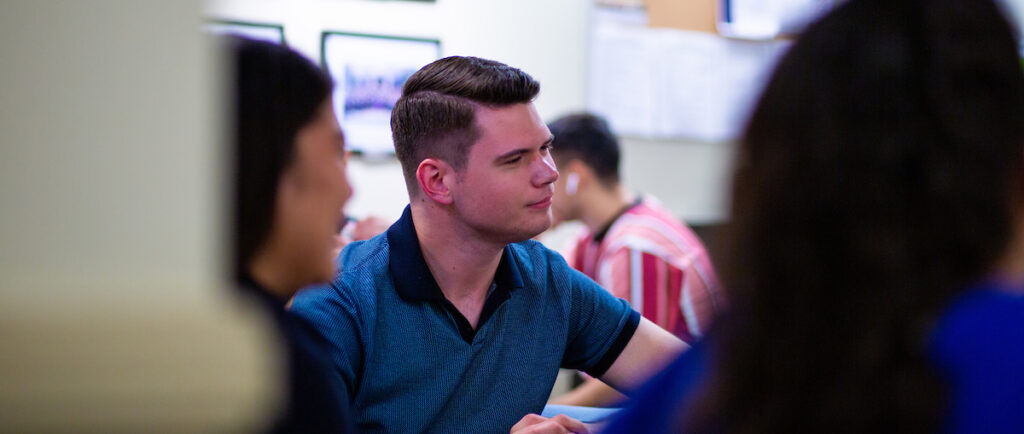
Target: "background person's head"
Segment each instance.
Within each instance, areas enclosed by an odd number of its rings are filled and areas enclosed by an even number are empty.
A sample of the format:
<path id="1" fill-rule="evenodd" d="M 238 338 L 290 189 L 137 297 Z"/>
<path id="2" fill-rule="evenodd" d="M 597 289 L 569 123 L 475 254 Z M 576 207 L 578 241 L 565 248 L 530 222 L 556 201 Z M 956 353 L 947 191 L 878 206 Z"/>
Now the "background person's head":
<path id="1" fill-rule="evenodd" d="M 439 210 L 459 232 L 472 237 L 502 243 L 516 242 L 536 235 L 550 226 L 551 183 L 557 179 L 558 173 L 548 151 L 551 135 L 532 102 L 539 91 L 539 83 L 523 71 L 495 61 L 471 57 L 448 57 L 429 64 L 412 75 L 406 83 L 392 113 L 391 123 L 397 156 L 401 164 L 413 206 Z"/>
<path id="2" fill-rule="evenodd" d="M 574 220 L 580 218 L 582 202 L 579 198 L 592 190 L 605 193 L 612 192 L 620 186 L 620 144 L 604 118 L 589 113 L 576 113 L 561 117 L 547 125 L 554 137 L 552 154 L 560 172 L 559 180 L 554 184 L 554 200 L 552 208 L 556 221 Z"/>
<path id="3" fill-rule="evenodd" d="M 333 257 L 334 236 L 342 217 L 341 208 L 351 193 L 345 170 L 344 140 L 332 108 L 330 93 L 332 86 L 328 76 L 307 59 L 284 46 L 232 37 L 229 41 L 234 61 L 234 217 L 234 268 L 236 277 L 249 276 L 276 293 L 293 291 L 304 285 L 333 279 L 335 268 Z"/>
<path id="4" fill-rule="evenodd" d="M 1020 222 L 1024 152 L 1024 79 L 1013 32 L 993 1 L 970 0 L 924 1 L 851 0 L 808 28 L 778 65 L 753 114 L 741 143 L 733 184 L 731 240 L 726 247 L 723 275 L 732 310 L 723 322 L 719 366 L 691 418 L 697 430 L 714 426 L 724 432 L 828 431 L 831 426 L 851 432 L 890 430 L 905 432 L 935 431 L 943 408 L 943 386 L 926 362 L 925 340 L 940 309 L 969 284 L 993 272 Z"/>

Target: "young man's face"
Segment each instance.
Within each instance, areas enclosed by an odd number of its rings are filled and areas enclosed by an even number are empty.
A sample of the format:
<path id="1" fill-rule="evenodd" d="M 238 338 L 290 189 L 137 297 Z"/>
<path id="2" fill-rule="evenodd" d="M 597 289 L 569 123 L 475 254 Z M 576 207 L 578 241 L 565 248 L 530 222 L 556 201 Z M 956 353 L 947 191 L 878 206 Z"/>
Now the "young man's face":
<path id="1" fill-rule="evenodd" d="M 466 166 L 458 176 L 453 192 L 453 204 L 459 219 L 479 236 L 501 243 L 516 242 L 531 238 L 547 229 L 551 224 L 552 185 L 559 175 L 549 151 L 551 134 L 531 102 L 500 108 L 477 107 L 476 121 L 481 134 L 479 140 L 471 146 Z"/>
<path id="2" fill-rule="evenodd" d="M 273 231 L 284 248 L 295 275 L 295 280 L 310 283 L 324 282 L 333 279 L 336 269 L 334 258 L 335 234 L 343 217 L 342 208 L 351 195 L 351 188 L 347 178 L 344 139 L 334 113 L 330 98 L 318 110 L 314 119 L 299 130 L 295 140 L 294 158 L 290 166 L 285 169 L 279 187 Z"/>

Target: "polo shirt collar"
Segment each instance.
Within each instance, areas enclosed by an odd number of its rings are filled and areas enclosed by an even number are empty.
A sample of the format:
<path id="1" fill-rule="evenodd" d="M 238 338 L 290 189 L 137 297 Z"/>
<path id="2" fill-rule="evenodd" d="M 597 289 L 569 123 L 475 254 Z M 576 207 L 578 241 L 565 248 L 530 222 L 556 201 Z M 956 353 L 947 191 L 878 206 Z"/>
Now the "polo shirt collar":
<path id="1" fill-rule="evenodd" d="M 430 271 L 423 256 L 411 215 L 411 207 L 407 205 L 400 219 L 387 230 L 387 237 L 389 248 L 389 268 L 396 290 L 401 297 L 408 301 L 447 300 Z M 509 290 L 523 287 L 524 283 L 519 269 L 512 255 L 511 248 L 506 245 L 496 271 L 494 281 L 497 290 Z"/>

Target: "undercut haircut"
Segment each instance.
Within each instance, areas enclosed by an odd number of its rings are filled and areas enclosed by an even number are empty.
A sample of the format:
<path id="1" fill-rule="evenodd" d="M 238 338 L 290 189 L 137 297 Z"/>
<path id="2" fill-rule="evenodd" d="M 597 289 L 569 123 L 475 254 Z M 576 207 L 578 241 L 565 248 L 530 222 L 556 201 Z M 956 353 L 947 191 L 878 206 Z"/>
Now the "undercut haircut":
<path id="1" fill-rule="evenodd" d="M 559 118 L 547 125 L 554 137 L 552 152 L 556 161 L 560 166 L 574 159 L 579 160 L 593 171 L 605 188 L 613 188 L 619 185 L 620 181 L 619 169 L 620 165 L 620 146 L 618 140 L 611 130 L 606 120 L 599 116 L 589 113 L 575 113 Z"/>
<path id="2" fill-rule="evenodd" d="M 420 69 L 407 80 L 392 112 L 391 125 L 396 155 L 401 164 L 410 197 L 418 195 L 416 169 L 424 159 L 433 158 L 445 161 L 459 171 L 465 168 L 470 148 L 480 137 L 475 115 L 477 106 L 498 108 L 532 101 L 539 92 L 540 83 L 521 70 L 496 61 L 474 57 L 451 56 L 436 61 Z"/>

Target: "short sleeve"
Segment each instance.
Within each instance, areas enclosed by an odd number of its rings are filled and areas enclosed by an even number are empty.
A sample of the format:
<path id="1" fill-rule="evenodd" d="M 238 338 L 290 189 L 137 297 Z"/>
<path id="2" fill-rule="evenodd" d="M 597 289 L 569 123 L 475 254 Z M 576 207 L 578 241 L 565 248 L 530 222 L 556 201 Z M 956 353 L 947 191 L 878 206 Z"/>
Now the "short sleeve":
<path id="1" fill-rule="evenodd" d="M 640 321 L 640 314 L 632 309 L 626 301 L 615 297 L 600 287 L 592 280 L 581 273 L 566 266 L 568 276 L 570 303 L 570 311 L 568 340 L 562 364 L 565 368 L 581 370 L 595 377 L 601 377 L 617 358 L 632 337 Z"/>
<path id="2" fill-rule="evenodd" d="M 330 368 L 339 377 L 345 388 L 350 402 L 356 394 L 362 366 L 364 344 L 360 331 L 360 322 L 356 303 L 351 298 L 340 282 L 336 281 L 330 285 L 314 287 L 303 290 L 294 297 L 289 310 L 299 324 L 298 331 L 322 342 L 327 352 L 327 357 Z"/>

